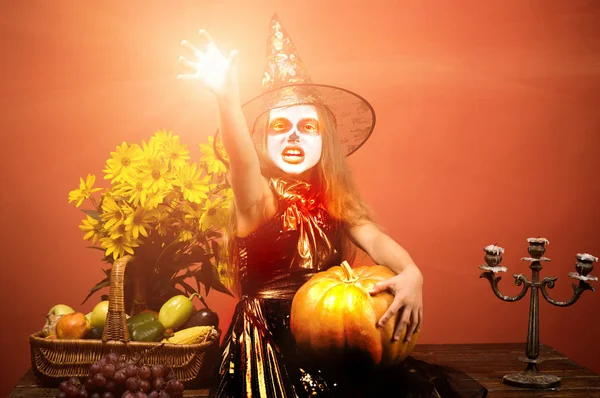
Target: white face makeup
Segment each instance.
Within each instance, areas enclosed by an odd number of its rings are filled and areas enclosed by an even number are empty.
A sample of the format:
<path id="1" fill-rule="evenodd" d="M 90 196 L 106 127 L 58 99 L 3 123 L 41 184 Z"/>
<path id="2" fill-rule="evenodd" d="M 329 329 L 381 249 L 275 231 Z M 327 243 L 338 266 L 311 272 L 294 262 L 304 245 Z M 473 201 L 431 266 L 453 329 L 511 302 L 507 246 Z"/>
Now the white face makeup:
<path id="1" fill-rule="evenodd" d="M 287 174 L 294 175 L 299 175 L 309 170 L 317 164 L 321 156 L 322 148 L 322 139 L 318 115 L 315 107 L 311 105 L 299 105 L 285 108 L 271 110 L 270 114 L 267 138 L 267 149 L 270 157 L 274 164 Z"/>

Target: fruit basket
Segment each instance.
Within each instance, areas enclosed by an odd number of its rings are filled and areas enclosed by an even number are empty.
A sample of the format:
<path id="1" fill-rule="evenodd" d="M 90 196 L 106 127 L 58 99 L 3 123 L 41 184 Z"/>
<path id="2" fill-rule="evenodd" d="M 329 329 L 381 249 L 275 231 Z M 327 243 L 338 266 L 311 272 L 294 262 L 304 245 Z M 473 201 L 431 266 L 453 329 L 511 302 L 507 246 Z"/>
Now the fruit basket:
<path id="1" fill-rule="evenodd" d="M 96 362 L 105 355 L 111 352 L 121 355 L 144 354 L 144 362 L 150 365 L 161 364 L 169 367 L 176 378 L 183 382 L 187 388 L 202 386 L 214 380 L 218 368 L 219 354 L 219 332 L 215 329 L 208 333 L 202 342 L 197 344 L 171 344 L 156 342 L 144 342 L 132 341 L 127 327 L 124 300 L 124 277 L 126 264 L 132 257 L 126 256 L 114 262 L 111 272 L 111 280 L 109 296 L 109 306 L 106 322 L 101 340 L 75 339 L 48 339 L 41 337 L 41 332 L 33 334 L 29 337 L 32 369 L 38 377 L 45 382 L 55 384 L 71 377 L 88 377 L 90 365 Z"/>

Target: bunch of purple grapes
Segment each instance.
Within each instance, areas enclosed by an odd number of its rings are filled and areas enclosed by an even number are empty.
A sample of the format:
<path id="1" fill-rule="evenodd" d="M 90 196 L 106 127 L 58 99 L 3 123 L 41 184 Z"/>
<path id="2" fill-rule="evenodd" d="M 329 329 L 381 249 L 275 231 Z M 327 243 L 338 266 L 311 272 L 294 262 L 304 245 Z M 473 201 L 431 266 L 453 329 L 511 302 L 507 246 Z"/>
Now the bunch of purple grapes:
<path id="1" fill-rule="evenodd" d="M 90 366 L 89 375 L 83 383 L 77 378 L 73 377 L 61 383 L 56 398 L 64 398 L 68 397 L 79 398 L 178 398 L 183 396 L 184 386 L 182 382 L 174 378 L 173 374 L 167 366 L 161 365 L 152 365 L 140 364 L 140 358 L 119 356 L 115 353 L 109 353 L 98 361 Z"/>

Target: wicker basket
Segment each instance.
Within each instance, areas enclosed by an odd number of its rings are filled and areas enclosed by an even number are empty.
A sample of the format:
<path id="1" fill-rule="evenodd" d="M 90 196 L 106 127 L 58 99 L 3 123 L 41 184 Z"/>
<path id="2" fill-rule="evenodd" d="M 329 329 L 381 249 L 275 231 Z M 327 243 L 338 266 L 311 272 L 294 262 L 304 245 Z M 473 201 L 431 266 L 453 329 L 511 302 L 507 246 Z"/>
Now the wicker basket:
<path id="1" fill-rule="evenodd" d="M 203 386 L 213 381 L 216 375 L 219 352 L 218 342 L 219 336 L 217 331 L 207 337 L 207 341 L 198 344 L 182 345 L 130 341 L 126 320 L 123 289 L 126 264 L 133 258 L 126 256 L 114 262 L 111 272 L 111 282 L 109 296 L 109 307 L 102 340 L 72 339 L 47 339 L 40 337 L 40 331 L 30 336 L 30 345 L 32 369 L 43 381 L 54 384 L 71 377 L 88 377 L 89 367 L 107 353 L 113 352 L 119 354 L 145 354 L 144 362 L 151 365 L 162 364 L 169 366 L 177 379 L 181 380 L 187 387 Z"/>

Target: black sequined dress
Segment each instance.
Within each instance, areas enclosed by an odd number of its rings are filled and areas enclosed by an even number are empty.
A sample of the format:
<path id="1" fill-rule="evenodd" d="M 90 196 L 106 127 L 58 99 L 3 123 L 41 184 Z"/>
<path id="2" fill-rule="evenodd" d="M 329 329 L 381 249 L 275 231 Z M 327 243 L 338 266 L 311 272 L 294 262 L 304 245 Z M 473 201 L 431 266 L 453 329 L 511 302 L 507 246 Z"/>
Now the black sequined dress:
<path id="1" fill-rule="evenodd" d="M 467 376 L 451 369 L 426 363 L 409 357 L 399 365 L 368 377 L 350 378 L 346 374 L 325 368 L 303 357 L 295 345 L 289 327 L 290 309 L 294 293 L 315 273 L 340 264 L 341 224 L 327 213 L 318 196 L 308 184 L 295 181 L 272 180 L 270 185 L 279 199 L 279 209 L 275 216 L 248 236 L 236 239 L 236 250 L 243 295 L 235 310 L 232 321 L 223 341 L 218 397 L 289 397 L 376 397 L 387 396 L 412 398 L 419 397 L 485 397 L 486 389 Z"/>

